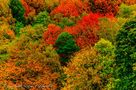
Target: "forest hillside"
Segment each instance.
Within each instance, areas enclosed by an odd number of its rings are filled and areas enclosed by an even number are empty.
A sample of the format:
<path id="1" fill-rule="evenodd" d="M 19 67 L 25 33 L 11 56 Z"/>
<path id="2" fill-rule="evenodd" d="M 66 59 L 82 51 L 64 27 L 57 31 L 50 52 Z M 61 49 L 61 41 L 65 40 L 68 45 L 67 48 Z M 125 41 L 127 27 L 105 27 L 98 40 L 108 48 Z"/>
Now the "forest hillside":
<path id="1" fill-rule="evenodd" d="M 136 90 L 136 0 L 0 0 L 0 90 Z"/>

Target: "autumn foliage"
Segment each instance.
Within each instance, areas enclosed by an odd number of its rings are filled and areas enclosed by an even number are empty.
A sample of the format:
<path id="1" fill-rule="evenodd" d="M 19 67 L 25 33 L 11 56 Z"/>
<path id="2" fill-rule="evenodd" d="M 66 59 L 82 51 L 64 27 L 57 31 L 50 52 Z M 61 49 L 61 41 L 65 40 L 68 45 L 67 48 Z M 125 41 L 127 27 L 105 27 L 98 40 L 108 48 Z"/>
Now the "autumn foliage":
<path id="1" fill-rule="evenodd" d="M 68 63 L 67 67 L 64 67 L 64 73 L 68 75 L 67 76 L 65 86 L 62 90 L 73 90 L 77 89 L 82 90 L 103 90 L 107 89 L 111 90 L 109 86 L 111 85 L 112 79 L 111 77 L 113 72 L 112 69 L 113 71 L 114 53 L 113 55 L 114 49 L 114 47 L 111 42 L 107 41 L 103 39 L 102 39 L 96 43 L 95 48 L 89 47 L 82 49 L 78 52 L 74 54 L 76 55 L 72 58 L 71 62 Z M 108 59 L 107 57 L 108 54 Z"/>
<path id="2" fill-rule="evenodd" d="M 98 24 L 99 22 L 98 20 L 100 16 L 99 14 L 90 13 L 89 15 L 83 17 L 82 20 L 81 20 L 77 23 L 78 24 L 72 27 L 67 27 L 63 30 L 66 31 L 73 35 L 75 39 L 78 46 L 82 48 L 88 46 L 93 45 L 97 42 L 98 38 L 97 33 L 96 33 L 99 28 Z"/>
<path id="3" fill-rule="evenodd" d="M 31 11 L 30 8 L 30 7 L 26 2 L 25 0 L 21 0 L 21 2 L 25 10 L 25 12 L 24 16 L 27 17 Z"/>
<path id="4" fill-rule="evenodd" d="M 58 36 L 61 32 L 68 32 L 72 35 L 73 35 L 76 42 L 79 47 L 82 48 L 89 45 L 90 47 L 90 45 L 94 45 L 97 41 L 99 39 L 97 35 L 97 32 L 99 28 L 98 24 L 99 22 L 99 20 L 98 20 L 101 16 L 102 15 L 98 14 L 91 13 L 85 16 L 80 20 L 79 20 L 75 26 L 65 27 L 62 31 L 61 28 L 52 24 L 48 26 L 48 28 L 46 32 L 45 30 L 44 37 L 44 38 L 47 44 L 54 44 L 55 41 Z"/>
<path id="5" fill-rule="evenodd" d="M 93 12 L 98 12 L 103 14 L 107 14 L 108 13 L 116 15 L 119 9 L 119 6 L 121 2 L 121 0 L 90 0 L 90 5 Z"/>
<path id="6" fill-rule="evenodd" d="M 128 5 L 132 5 L 136 4 L 136 0 L 123 0 L 124 3 Z"/>
<path id="7" fill-rule="evenodd" d="M 30 7 L 36 11 L 36 13 L 38 13 L 43 10 L 45 9 L 45 0 L 24 0 Z"/>
<path id="8" fill-rule="evenodd" d="M 136 90 L 136 49 L 135 51 L 136 46 L 135 41 L 136 43 L 136 0 L 0 0 L 0 90 Z"/>
<path id="9" fill-rule="evenodd" d="M 53 44 L 54 46 L 56 39 L 57 41 L 58 36 L 62 31 L 60 27 L 53 24 L 49 24 L 48 27 L 47 31 L 44 32 L 44 36 L 43 36 L 46 43 L 49 44 Z"/>
<path id="10" fill-rule="evenodd" d="M 44 87 L 46 89 L 50 90 L 55 89 L 57 88 L 57 84 L 54 82 L 52 81 L 55 81 L 58 77 L 59 75 L 56 73 L 52 73 L 51 69 L 49 67 L 45 66 L 43 66 L 39 63 L 32 60 L 27 62 L 27 65 L 23 64 L 19 66 L 16 65 L 13 61 L 14 60 L 9 60 L 6 64 L 2 65 L 1 64 L 0 71 L 1 71 L 0 80 L 1 86 L 0 84 L 0 89 L 3 90 L 5 86 L 8 86 L 8 88 L 21 89 L 28 89 L 28 88 L 32 90 L 34 90 L 39 89 Z M 4 69 L 1 67 L 5 67 Z M 37 78 L 40 77 L 39 79 Z M 3 73 L 4 72 L 6 73 Z"/>
<path id="11" fill-rule="evenodd" d="M 20 0 L 15 0 L 17 1 L 13 0 L 10 0 L 9 5 L 10 9 L 11 7 L 11 11 L 13 18 L 14 18 L 18 21 L 24 23 L 25 23 L 24 12 L 25 14 L 25 9 L 24 9 L 22 4 L 21 4 Z"/>
<path id="12" fill-rule="evenodd" d="M 82 13 L 84 12 L 88 12 L 89 8 L 89 6 L 85 1 L 77 0 L 65 0 L 61 2 L 59 6 L 54 9 L 51 13 L 52 14 L 62 13 L 64 16 L 78 16 Z"/>

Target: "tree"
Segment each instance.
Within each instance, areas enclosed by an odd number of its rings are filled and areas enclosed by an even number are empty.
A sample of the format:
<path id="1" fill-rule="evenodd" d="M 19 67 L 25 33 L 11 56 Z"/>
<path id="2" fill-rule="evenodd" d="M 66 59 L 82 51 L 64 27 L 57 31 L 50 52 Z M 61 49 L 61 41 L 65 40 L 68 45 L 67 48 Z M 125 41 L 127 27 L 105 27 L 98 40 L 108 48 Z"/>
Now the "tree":
<path id="1" fill-rule="evenodd" d="M 95 44 L 95 47 L 99 53 L 103 56 L 114 56 L 114 52 L 115 48 L 112 43 L 112 42 L 109 41 L 102 38 Z"/>
<path id="2" fill-rule="evenodd" d="M 0 17 L 4 16 L 5 17 L 9 16 L 11 13 L 8 5 L 10 0 L 6 0 L 5 2 L 5 0 L 1 0 L 0 3 Z"/>
<path id="3" fill-rule="evenodd" d="M 37 24 L 41 24 L 45 26 L 48 26 L 49 23 L 51 23 L 50 17 L 48 12 L 46 11 L 42 11 L 44 12 L 40 12 L 37 16 L 34 17 L 33 25 Z"/>
<path id="4" fill-rule="evenodd" d="M 124 3 L 128 5 L 132 5 L 136 4 L 136 0 L 122 0 L 123 2 Z"/>
<path id="5" fill-rule="evenodd" d="M 42 11 L 44 11 L 46 6 L 45 0 L 24 0 L 31 8 L 35 9 L 36 13 L 37 14 Z"/>
<path id="6" fill-rule="evenodd" d="M 23 29 L 21 32 L 22 32 L 19 38 L 15 39 L 13 43 L 12 41 L 12 45 L 7 45 L 7 48 L 6 48 L 9 55 L 9 57 L 7 61 L 2 64 L 0 64 L 0 89 L 4 90 L 3 88 L 9 89 L 12 88 L 17 90 L 18 89 L 31 89 L 35 90 L 43 88 L 45 89 L 52 90 L 50 89 L 57 90 L 55 89 L 59 88 L 58 81 L 60 70 L 61 70 L 60 67 L 59 57 L 54 48 L 50 45 L 51 46 L 46 46 L 46 45 L 43 40 L 44 39 L 39 38 L 41 30 L 36 27 L 35 28 L 28 26 L 24 28 Z M 0 49 L 0 53 L 3 53 L 3 55 L 5 51 L 1 52 L 1 47 Z M 34 40 L 37 39 L 38 37 L 38 40 Z M 42 32 L 41 36 L 43 34 Z M 1 59 L 1 54 L 0 57 Z"/>
<path id="7" fill-rule="evenodd" d="M 58 37 L 58 38 L 55 43 L 56 50 L 59 55 L 60 55 L 62 63 L 63 62 L 68 62 L 68 60 L 70 56 L 71 55 L 75 52 L 79 50 L 79 48 L 76 44 L 74 40 L 72 34 L 71 36 L 68 32 L 65 32 L 61 33 Z"/>
<path id="8" fill-rule="evenodd" d="M 116 15 L 119 9 L 119 6 L 121 2 L 121 0 L 90 0 L 90 6 L 92 11 L 95 12 L 99 12 L 103 14 L 112 14 Z"/>
<path id="9" fill-rule="evenodd" d="M 98 66 L 102 67 L 100 71 L 99 72 L 100 78 L 101 76 L 101 82 L 102 80 L 101 84 L 101 87 L 109 90 L 113 89 L 115 87 L 114 84 L 115 79 L 113 78 L 114 74 L 114 69 L 115 55 L 114 50 L 115 52 L 115 47 L 112 43 L 112 42 L 109 41 L 102 38 L 94 45 L 96 46 L 94 46 L 98 53 L 99 53 L 97 57 L 98 57 L 99 61 L 99 62 Z"/>
<path id="10" fill-rule="evenodd" d="M 136 15 L 132 15 L 136 12 L 135 6 L 136 8 L 136 5 L 133 5 L 121 4 L 119 9 L 120 9 L 118 13 L 118 17 L 127 18 L 129 18 L 134 16 Z"/>
<path id="11" fill-rule="evenodd" d="M 111 90 L 113 87 L 112 88 L 113 80 L 112 76 L 113 72 L 114 54 L 114 49 L 115 49 L 111 42 L 108 41 L 103 39 L 99 39 L 101 40 L 97 42 L 99 43 L 96 43 L 94 48 L 92 47 L 87 47 L 83 49 L 82 49 L 78 52 L 72 57 L 70 62 L 68 63 L 67 67 L 64 67 L 64 72 L 67 76 L 65 85 L 63 89 L 62 90 L 96 90 L 104 90 L 106 89 Z"/>
<path id="12" fill-rule="evenodd" d="M 116 52 L 115 50 L 116 58 L 116 62 L 115 60 L 116 66 L 115 71 L 116 85 L 115 89 L 129 90 L 136 89 L 136 72 L 133 68 L 133 66 L 136 62 L 136 57 L 135 59 L 136 53 L 136 43 L 135 45 L 136 37 L 135 39 L 136 33 L 136 18 L 133 18 L 133 19 L 125 23 L 122 28 L 118 33 L 116 37 Z"/>
<path id="13" fill-rule="evenodd" d="M 55 14 L 61 13 L 65 16 L 72 17 L 70 16 L 75 16 L 76 17 L 83 13 L 84 12 L 89 12 L 89 8 L 87 7 L 89 7 L 88 2 L 81 0 L 64 0 L 63 2 L 62 0 L 58 7 L 57 7 L 50 13 L 54 15 Z"/>
<path id="14" fill-rule="evenodd" d="M 50 12 L 57 6 L 60 4 L 61 0 L 56 0 L 48 1 L 50 0 L 45 0 L 47 10 Z"/>
<path id="15" fill-rule="evenodd" d="M 18 36 L 20 35 L 20 33 L 21 28 L 25 27 L 24 26 L 22 22 L 16 22 L 14 27 L 14 31 L 17 37 Z"/>
<path id="16" fill-rule="evenodd" d="M 58 25 L 62 28 L 66 27 L 66 26 L 70 27 L 68 26 L 72 26 L 76 23 L 71 19 L 70 19 L 67 17 L 62 17 L 60 22 L 58 22 Z"/>
<path id="17" fill-rule="evenodd" d="M 21 4 L 22 4 L 25 10 L 25 12 L 24 16 L 27 17 L 28 17 L 29 13 L 31 12 L 30 7 L 26 2 L 25 0 L 21 0 Z"/>
<path id="18" fill-rule="evenodd" d="M 10 29 L 10 25 L 8 23 L 4 23 L 0 25 L 0 46 L 6 45 L 5 44 L 10 42 L 10 41 L 14 40 L 15 36 L 15 35 L 14 31 Z"/>
<path id="19" fill-rule="evenodd" d="M 98 33 L 99 37 L 100 38 L 104 38 L 102 39 L 108 40 L 114 44 L 115 44 L 115 38 L 118 31 L 121 27 L 118 23 L 118 20 L 117 19 L 113 17 L 111 17 L 113 18 L 103 17 L 99 19 L 99 29 L 97 33 Z"/>
<path id="20" fill-rule="evenodd" d="M 49 24 L 48 27 L 47 31 L 45 31 L 43 37 L 44 37 L 45 43 L 54 45 L 59 35 L 62 31 L 60 27 L 53 24 Z"/>
<path id="21" fill-rule="evenodd" d="M 67 76 L 65 85 L 63 89 L 61 90 L 101 90 L 100 87 L 101 83 L 101 79 L 99 73 L 98 73 L 101 68 L 102 67 L 97 67 L 98 63 L 99 65 L 99 60 L 97 58 L 97 51 L 93 48 L 91 47 L 87 48 L 89 47 L 83 49 L 82 48 L 79 52 L 75 53 L 74 58 L 73 56 L 67 66 L 63 68 L 64 72 Z"/>
<path id="22" fill-rule="evenodd" d="M 81 18 L 83 19 L 79 20 L 75 26 L 67 27 L 63 30 L 67 32 L 68 32 L 72 35 L 73 35 L 75 40 L 77 44 L 80 48 L 83 48 L 87 46 L 93 46 L 98 40 L 99 39 L 97 33 L 99 26 L 98 24 L 99 22 L 100 15 L 96 13 L 92 13 L 92 12 L 87 15 Z"/>
<path id="23" fill-rule="evenodd" d="M 21 0 L 10 0 L 9 8 L 10 6 L 12 13 L 12 14 L 15 19 L 20 22 L 25 23 L 25 19 L 24 14 L 25 14 L 25 10 L 20 1 Z"/>
<path id="24" fill-rule="evenodd" d="M 0 69 L 1 74 L 0 75 L 0 89 L 6 88 L 9 89 L 35 89 L 33 90 L 44 88 L 44 89 L 48 89 L 49 90 L 54 89 L 54 90 L 58 88 L 57 84 L 57 80 L 59 76 L 60 75 L 56 72 L 55 72 L 48 66 L 46 65 L 45 67 L 44 63 L 40 62 L 35 59 L 31 60 L 21 60 L 23 61 L 19 60 L 12 59 L 8 60 L 5 64 L 1 64 Z"/>

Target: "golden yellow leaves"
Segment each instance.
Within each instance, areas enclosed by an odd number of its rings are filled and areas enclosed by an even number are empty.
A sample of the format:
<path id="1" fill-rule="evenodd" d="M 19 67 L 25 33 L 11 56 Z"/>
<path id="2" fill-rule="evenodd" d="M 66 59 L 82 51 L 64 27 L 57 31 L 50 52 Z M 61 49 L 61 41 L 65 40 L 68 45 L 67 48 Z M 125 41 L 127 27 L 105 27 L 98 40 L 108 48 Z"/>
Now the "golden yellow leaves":
<path id="1" fill-rule="evenodd" d="M 100 69 L 101 68 L 97 67 L 97 65 L 99 62 L 99 60 L 97 58 L 97 54 L 96 50 L 90 47 L 91 48 L 86 48 L 75 54 L 75 55 L 71 60 L 71 62 L 69 62 L 68 66 L 64 68 L 64 72 L 67 76 L 66 80 L 66 84 L 64 88 L 61 90 L 74 90 L 78 87 L 79 90 L 87 90 L 85 89 L 90 90 L 88 89 L 92 86 L 91 85 L 95 84 L 99 84 L 101 83 L 101 79 L 98 73 Z"/>

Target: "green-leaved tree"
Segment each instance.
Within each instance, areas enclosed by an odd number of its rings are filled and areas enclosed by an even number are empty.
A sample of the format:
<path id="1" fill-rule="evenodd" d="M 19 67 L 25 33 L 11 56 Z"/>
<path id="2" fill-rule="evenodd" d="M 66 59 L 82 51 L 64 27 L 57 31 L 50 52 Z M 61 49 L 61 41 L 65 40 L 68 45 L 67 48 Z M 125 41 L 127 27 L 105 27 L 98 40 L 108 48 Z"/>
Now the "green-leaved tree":
<path id="1" fill-rule="evenodd" d="M 135 90 L 136 88 L 136 72 L 133 68 L 133 66 L 136 62 L 136 18 L 133 18 L 133 19 L 125 23 L 125 24 L 122 28 L 118 33 L 116 39 L 116 52 L 115 50 L 116 58 L 116 66 L 115 71 L 116 76 L 115 74 L 116 81 L 116 90 Z"/>
<path id="2" fill-rule="evenodd" d="M 24 16 L 25 10 L 20 1 L 21 0 L 10 0 L 9 6 L 11 10 L 13 17 L 14 18 L 18 21 L 24 23 L 25 23 L 25 17 Z"/>
<path id="3" fill-rule="evenodd" d="M 71 55 L 75 52 L 79 50 L 79 48 L 76 44 L 74 40 L 72 34 L 71 36 L 68 32 L 65 32 L 61 33 L 58 37 L 58 38 L 55 43 L 57 53 L 60 55 L 62 63 L 63 62 L 67 62 L 70 56 Z"/>

